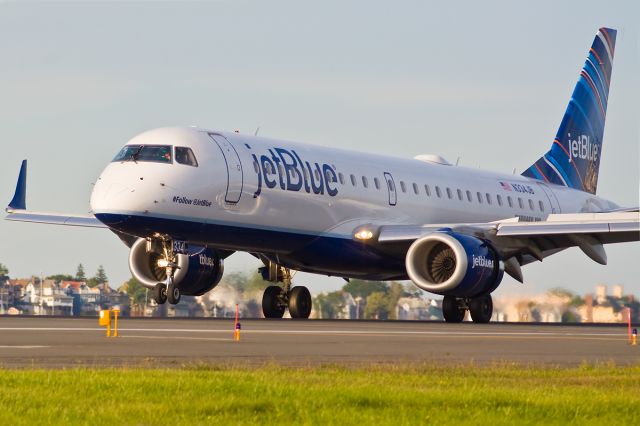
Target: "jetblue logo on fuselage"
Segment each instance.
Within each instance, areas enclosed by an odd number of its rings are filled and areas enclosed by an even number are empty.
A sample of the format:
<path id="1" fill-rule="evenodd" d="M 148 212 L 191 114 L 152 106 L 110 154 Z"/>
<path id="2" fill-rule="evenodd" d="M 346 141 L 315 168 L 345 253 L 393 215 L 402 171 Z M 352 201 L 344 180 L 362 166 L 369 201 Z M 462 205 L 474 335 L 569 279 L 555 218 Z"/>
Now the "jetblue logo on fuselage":
<path id="1" fill-rule="evenodd" d="M 569 162 L 574 162 L 575 158 L 595 162 L 597 161 L 599 148 L 598 144 L 592 142 L 590 137 L 587 135 L 580 135 L 572 141 L 570 132 L 568 135 L 569 153 Z"/>
<path id="2" fill-rule="evenodd" d="M 320 194 L 326 193 L 330 196 L 336 196 L 338 192 L 337 187 L 337 175 L 334 167 L 327 164 L 313 163 L 303 160 L 295 150 L 289 150 L 282 148 L 275 147 L 267 150 L 268 154 L 259 155 L 251 154 L 254 161 L 254 169 L 258 178 L 258 186 L 253 198 L 260 196 L 264 184 L 268 188 L 274 188 L 278 187 L 283 190 Z"/>
<path id="3" fill-rule="evenodd" d="M 480 267 L 493 269 L 494 267 L 494 261 L 491 259 L 489 259 L 484 256 L 478 256 L 472 255 L 472 269 L 477 268 L 475 267 Z"/>

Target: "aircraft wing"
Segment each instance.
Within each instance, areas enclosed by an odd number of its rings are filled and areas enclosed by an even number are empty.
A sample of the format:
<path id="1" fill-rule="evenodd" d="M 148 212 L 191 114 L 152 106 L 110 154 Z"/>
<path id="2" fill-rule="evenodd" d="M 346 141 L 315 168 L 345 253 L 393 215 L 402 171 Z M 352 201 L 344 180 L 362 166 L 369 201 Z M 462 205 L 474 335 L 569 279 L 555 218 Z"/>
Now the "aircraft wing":
<path id="1" fill-rule="evenodd" d="M 397 254 L 404 254 L 414 241 L 433 232 L 447 230 L 476 237 L 490 241 L 505 261 L 505 271 L 518 280 L 523 281 L 520 266 L 537 260 L 541 261 L 546 257 L 570 247 L 579 247 L 585 254 L 598 263 L 605 264 L 607 260 L 603 245 L 613 243 L 640 241 L 640 211 L 636 208 L 621 211 L 597 213 L 551 214 L 545 221 L 533 222 L 523 222 L 514 217 L 500 221 L 484 223 L 411 225 L 365 225 L 354 230 L 353 238 L 373 246 L 382 251 Z"/>
<path id="2" fill-rule="evenodd" d="M 26 209 L 26 182 L 27 160 L 23 160 L 14 196 L 6 209 L 8 214 L 5 218 L 6 220 L 52 224 L 74 226 L 102 228 L 108 228 L 93 215 L 84 215 L 62 214 L 44 212 L 30 211 Z"/>
<path id="3" fill-rule="evenodd" d="M 72 226 L 102 228 L 106 228 L 108 227 L 93 216 L 87 215 L 79 215 L 61 214 L 23 210 L 13 210 L 7 209 L 7 214 L 5 220 L 37 223 L 52 224 Z"/>

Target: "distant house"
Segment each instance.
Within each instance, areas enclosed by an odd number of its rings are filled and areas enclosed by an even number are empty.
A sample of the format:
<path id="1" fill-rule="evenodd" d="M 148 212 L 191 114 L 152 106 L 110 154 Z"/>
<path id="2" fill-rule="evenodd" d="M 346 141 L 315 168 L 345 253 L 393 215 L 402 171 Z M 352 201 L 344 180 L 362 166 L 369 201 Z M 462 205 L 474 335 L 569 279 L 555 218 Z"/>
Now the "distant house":
<path id="1" fill-rule="evenodd" d="M 60 289 L 73 299 L 73 308 L 72 312 L 74 316 L 90 316 L 97 315 L 100 309 L 101 297 L 101 291 L 97 288 L 92 288 L 87 285 L 86 282 L 78 281 L 62 281 L 60 284 Z"/>
<path id="2" fill-rule="evenodd" d="M 123 292 L 119 292 L 112 290 L 107 296 L 103 295 L 102 302 L 103 307 L 111 308 L 118 307 L 120 310 L 120 316 L 131 316 L 131 300 L 128 294 Z"/>
<path id="3" fill-rule="evenodd" d="M 404 297 L 399 299 L 396 305 L 396 318 L 399 320 L 442 320 L 442 314 L 441 303 L 440 303 L 434 299 L 425 299 L 413 296 L 411 297 Z"/>
<path id="4" fill-rule="evenodd" d="M 204 311 L 201 304 L 197 302 L 196 296 L 182 296 L 179 304 L 175 305 L 170 305 L 168 308 L 168 316 L 173 317 L 204 317 Z"/>
<path id="5" fill-rule="evenodd" d="M 73 304 L 73 298 L 65 293 L 55 281 L 51 280 L 43 280 L 41 287 L 41 293 L 39 296 L 41 299 L 41 305 L 43 310 L 42 314 L 61 315 L 69 316 L 72 314 Z"/>

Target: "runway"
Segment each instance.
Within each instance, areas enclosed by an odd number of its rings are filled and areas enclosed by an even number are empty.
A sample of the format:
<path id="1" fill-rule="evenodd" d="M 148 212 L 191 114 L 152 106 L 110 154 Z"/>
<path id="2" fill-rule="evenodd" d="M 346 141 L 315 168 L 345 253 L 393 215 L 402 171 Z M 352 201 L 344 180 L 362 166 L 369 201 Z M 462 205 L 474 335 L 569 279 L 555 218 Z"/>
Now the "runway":
<path id="1" fill-rule="evenodd" d="M 214 319 L 141 319 L 126 318 L 119 321 L 119 338 L 105 338 L 105 328 L 98 326 L 97 318 L 6 317 L 0 317 L 0 367 L 7 368 L 37 367 L 42 368 L 64 368 L 82 366 L 136 366 L 173 368 L 200 364 L 231 365 L 338 365 L 354 366 L 370 363 L 391 363 L 396 364 L 419 363 L 473 364 L 511 363 L 552 365 L 560 367 L 613 362 L 618 365 L 638 364 L 640 360 L 640 346 L 630 346 L 627 341 L 627 328 L 621 325 L 596 326 L 592 325 L 491 324 L 481 325 L 471 323 L 453 324 L 419 322 L 371 321 L 275 320 L 243 320 L 240 342 L 233 341 L 233 321 Z"/>

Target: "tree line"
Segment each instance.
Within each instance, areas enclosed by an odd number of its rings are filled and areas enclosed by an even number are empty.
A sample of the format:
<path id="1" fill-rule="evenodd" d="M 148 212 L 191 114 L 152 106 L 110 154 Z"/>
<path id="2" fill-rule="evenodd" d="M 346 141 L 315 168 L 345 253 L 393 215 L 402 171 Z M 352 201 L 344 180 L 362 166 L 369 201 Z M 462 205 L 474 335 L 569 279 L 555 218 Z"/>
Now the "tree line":
<path id="1" fill-rule="evenodd" d="M 95 275 L 88 278 L 81 262 L 77 267 L 75 275 L 67 274 L 58 274 L 50 275 L 45 277 L 46 280 L 52 280 L 56 282 L 67 281 L 78 281 L 85 282 L 90 287 L 95 287 L 109 282 L 103 265 L 99 265 Z M 5 284 L 10 279 L 8 267 L 1 263 L 0 264 L 0 284 Z M 39 278 L 35 277 L 36 282 L 39 282 Z"/>

